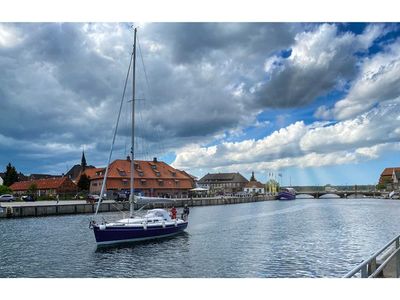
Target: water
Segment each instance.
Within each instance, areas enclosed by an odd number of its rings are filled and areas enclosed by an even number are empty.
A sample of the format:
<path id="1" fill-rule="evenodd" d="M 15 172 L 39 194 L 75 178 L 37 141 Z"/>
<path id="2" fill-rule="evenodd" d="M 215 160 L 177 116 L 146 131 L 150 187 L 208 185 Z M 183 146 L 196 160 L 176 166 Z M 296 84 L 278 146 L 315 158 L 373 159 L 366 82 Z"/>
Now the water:
<path id="1" fill-rule="evenodd" d="M 37 218 L 13 219 L 0 219 L 0 277 L 149 277 L 153 278 L 168 277 L 262 277 L 341 277 L 349 271 L 361 261 L 383 246 L 392 238 L 400 233 L 400 201 L 376 199 L 300 199 L 293 201 L 273 201 L 220 206 L 196 207 L 191 209 L 189 226 L 186 233 L 160 241 L 145 242 L 141 244 L 100 249 L 96 249 L 93 232 L 88 229 L 90 215 L 77 215 Z M 114 216 L 109 213 L 101 215 L 108 218 Z"/>

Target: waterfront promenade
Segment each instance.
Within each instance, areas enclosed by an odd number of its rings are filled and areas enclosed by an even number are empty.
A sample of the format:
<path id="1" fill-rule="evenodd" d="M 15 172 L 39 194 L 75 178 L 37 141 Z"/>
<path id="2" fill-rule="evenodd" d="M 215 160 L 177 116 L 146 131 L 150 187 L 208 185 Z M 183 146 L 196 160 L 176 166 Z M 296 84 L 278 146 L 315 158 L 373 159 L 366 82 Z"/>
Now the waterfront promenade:
<path id="1" fill-rule="evenodd" d="M 97 204 L 92 204 L 88 203 L 84 200 L 63 200 L 58 203 L 55 201 L 19 202 L 1 202 L 2 211 L 0 208 L 0 218 L 36 217 L 42 216 L 89 213 L 94 213 L 96 209 Z M 225 196 L 201 198 L 180 198 L 174 199 L 173 205 L 177 207 L 183 207 L 185 203 L 191 206 L 202 206 L 219 205 L 234 204 L 254 202 L 274 200 L 273 196 L 265 196 L 242 197 L 229 197 Z M 129 211 L 129 202 L 116 202 L 113 200 L 103 200 L 99 208 L 99 212 Z M 164 207 L 164 204 L 154 204 L 153 207 Z M 135 204 L 135 209 L 139 209 L 141 205 Z"/>

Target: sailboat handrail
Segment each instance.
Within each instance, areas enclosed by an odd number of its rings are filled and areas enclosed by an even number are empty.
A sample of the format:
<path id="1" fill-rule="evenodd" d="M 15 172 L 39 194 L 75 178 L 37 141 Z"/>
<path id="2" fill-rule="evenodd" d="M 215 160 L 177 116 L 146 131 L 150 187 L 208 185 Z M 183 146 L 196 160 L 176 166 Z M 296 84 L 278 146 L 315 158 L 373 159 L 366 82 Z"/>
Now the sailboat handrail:
<path id="1" fill-rule="evenodd" d="M 106 185 L 106 181 L 109 169 L 109 167 L 111 160 L 113 149 L 118 128 L 120 118 L 124 100 L 128 80 L 131 67 L 133 58 L 133 54 L 132 52 L 129 65 L 126 78 L 125 81 L 123 92 L 120 104 L 119 111 L 113 137 L 110 149 L 110 151 L 107 163 L 103 181 L 101 189 L 100 195 L 96 209 L 94 216 L 95 215 L 96 216 L 98 212 L 101 202 L 103 199 L 104 190 Z"/>

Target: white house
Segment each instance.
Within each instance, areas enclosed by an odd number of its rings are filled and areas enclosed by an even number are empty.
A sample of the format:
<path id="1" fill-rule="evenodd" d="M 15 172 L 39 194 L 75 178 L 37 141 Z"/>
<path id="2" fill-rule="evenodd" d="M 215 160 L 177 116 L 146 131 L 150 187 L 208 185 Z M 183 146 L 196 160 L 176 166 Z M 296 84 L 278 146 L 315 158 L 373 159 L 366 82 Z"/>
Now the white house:
<path id="1" fill-rule="evenodd" d="M 249 182 L 245 184 L 243 191 L 246 193 L 251 194 L 265 194 L 265 186 L 254 178 L 254 172 L 252 172 L 252 174 L 251 178 Z"/>

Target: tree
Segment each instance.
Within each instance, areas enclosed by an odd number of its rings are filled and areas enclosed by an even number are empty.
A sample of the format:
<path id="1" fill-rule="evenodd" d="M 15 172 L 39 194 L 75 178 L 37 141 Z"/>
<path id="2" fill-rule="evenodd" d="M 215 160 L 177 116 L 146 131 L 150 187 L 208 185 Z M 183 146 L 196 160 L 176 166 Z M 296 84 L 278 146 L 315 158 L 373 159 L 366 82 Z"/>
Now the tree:
<path id="1" fill-rule="evenodd" d="M 0 185 L 0 195 L 5 194 L 11 194 L 12 192 L 12 191 L 9 187 L 4 185 Z"/>
<path id="2" fill-rule="evenodd" d="M 27 193 L 31 195 L 34 195 L 35 196 L 37 192 L 37 185 L 34 181 L 28 188 Z"/>
<path id="3" fill-rule="evenodd" d="M 386 189 L 386 185 L 383 183 L 379 183 L 376 185 L 376 189 L 378 190 L 382 190 Z"/>
<path id="4" fill-rule="evenodd" d="M 18 174 L 14 166 L 10 165 L 12 164 L 10 163 L 6 166 L 6 170 L 4 178 L 4 185 L 9 186 L 10 186 L 14 183 L 18 181 Z"/>
<path id="5" fill-rule="evenodd" d="M 89 177 L 85 174 L 82 174 L 79 179 L 78 184 L 77 184 L 80 190 L 89 190 L 90 185 L 90 181 Z"/>

